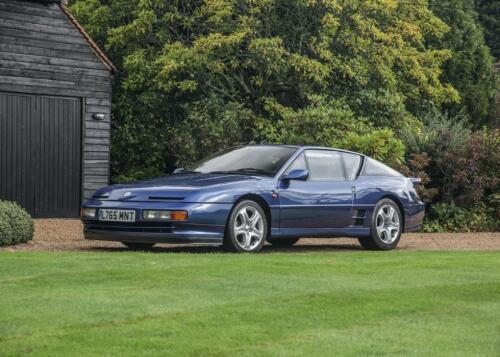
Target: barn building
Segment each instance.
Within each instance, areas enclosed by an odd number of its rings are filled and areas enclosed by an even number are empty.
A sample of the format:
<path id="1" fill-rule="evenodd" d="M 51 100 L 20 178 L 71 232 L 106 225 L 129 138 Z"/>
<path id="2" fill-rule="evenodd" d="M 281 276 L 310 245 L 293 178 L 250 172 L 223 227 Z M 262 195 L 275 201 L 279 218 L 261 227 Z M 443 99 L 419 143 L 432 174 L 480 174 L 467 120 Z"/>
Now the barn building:
<path id="1" fill-rule="evenodd" d="M 55 0 L 0 0 L 0 200 L 16 201 L 34 217 L 78 217 L 81 201 L 91 195 L 94 190 L 108 184 L 109 178 L 111 87 L 113 65 L 76 20 L 63 2 Z"/>

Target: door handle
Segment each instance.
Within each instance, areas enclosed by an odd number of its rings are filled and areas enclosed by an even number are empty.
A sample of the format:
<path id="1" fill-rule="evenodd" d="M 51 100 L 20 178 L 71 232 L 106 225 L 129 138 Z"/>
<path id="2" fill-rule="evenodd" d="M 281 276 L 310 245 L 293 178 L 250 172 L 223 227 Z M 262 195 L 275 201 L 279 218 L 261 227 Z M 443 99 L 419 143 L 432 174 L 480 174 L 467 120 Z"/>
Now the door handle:
<path id="1" fill-rule="evenodd" d="M 356 192 L 356 188 L 357 187 L 353 186 L 351 188 L 352 193 L 355 194 Z"/>

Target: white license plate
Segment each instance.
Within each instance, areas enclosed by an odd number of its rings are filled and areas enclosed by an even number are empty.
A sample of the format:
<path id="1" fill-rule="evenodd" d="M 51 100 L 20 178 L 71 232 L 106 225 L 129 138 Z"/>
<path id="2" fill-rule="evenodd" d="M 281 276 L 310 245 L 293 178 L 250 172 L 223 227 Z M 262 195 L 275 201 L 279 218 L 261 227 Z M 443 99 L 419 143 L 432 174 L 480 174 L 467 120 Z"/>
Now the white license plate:
<path id="1" fill-rule="evenodd" d="M 102 221 L 106 221 L 129 222 L 134 222 L 136 221 L 135 214 L 136 214 L 135 210 L 129 210 L 107 209 L 99 209 L 99 220 Z"/>

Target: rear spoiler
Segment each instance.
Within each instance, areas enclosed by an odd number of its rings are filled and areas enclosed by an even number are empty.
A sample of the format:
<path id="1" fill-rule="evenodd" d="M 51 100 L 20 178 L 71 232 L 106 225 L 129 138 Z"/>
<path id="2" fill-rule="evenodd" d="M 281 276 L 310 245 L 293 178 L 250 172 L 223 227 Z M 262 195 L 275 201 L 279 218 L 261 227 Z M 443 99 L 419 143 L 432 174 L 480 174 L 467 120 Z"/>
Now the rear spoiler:
<path id="1" fill-rule="evenodd" d="M 412 183 L 414 187 L 418 187 L 416 186 L 421 183 L 421 178 L 417 177 L 409 177 L 408 180 Z"/>

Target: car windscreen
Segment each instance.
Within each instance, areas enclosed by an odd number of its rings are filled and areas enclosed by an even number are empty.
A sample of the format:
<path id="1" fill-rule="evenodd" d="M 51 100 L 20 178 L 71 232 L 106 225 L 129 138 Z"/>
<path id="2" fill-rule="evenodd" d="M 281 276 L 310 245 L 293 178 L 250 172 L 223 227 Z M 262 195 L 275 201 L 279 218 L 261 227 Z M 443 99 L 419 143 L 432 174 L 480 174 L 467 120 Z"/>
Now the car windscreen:
<path id="1" fill-rule="evenodd" d="M 297 149 L 296 147 L 276 146 L 245 146 L 241 147 L 235 147 L 225 150 L 200 161 L 189 167 L 189 170 L 204 173 L 245 173 L 254 174 L 273 175 L 277 173 Z"/>

